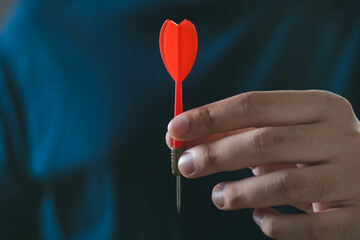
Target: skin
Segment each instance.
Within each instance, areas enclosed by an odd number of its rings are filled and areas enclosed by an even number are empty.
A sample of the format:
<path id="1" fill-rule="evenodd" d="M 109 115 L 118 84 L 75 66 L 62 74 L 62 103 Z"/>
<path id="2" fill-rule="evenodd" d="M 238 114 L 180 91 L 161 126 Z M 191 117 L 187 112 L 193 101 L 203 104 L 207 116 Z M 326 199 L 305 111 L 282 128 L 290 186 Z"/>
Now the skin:
<path id="1" fill-rule="evenodd" d="M 222 210 L 233 210 L 245 208 L 254 208 L 253 219 L 267 236 L 277 239 L 324 239 L 329 240 L 336 239 L 347 240 L 358 239 L 360 231 L 360 123 L 353 111 L 351 104 L 340 96 L 326 91 L 311 90 L 307 91 L 287 91 L 251 92 L 242 94 L 188 111 L 176 117 L 169 123 L 165 141 L 171 149 L 172 139 L 184 141 L 186 150 L 179 160 L 179 169 L 186 178 L 196 178 L 219 172 L 251 168 L 255 176 L 245 179 L 219 183 L 213 188 L 212 199 L 215 205 Z M 283 214 L 270 207 L 287 204 L 292 205 L 306 212 L 302 214 Z"/>

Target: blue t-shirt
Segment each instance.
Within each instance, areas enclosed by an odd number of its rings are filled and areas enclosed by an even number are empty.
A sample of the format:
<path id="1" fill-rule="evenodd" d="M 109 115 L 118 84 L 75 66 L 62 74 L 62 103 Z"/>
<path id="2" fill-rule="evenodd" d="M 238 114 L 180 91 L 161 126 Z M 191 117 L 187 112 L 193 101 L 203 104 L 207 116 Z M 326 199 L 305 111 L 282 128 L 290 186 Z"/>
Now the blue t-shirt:
<path id="1" fill-rule="evenodd" d="M 359 87 L 360 27 L 359 1 L 264 1 L 152 0 L 117 1 L 113 0 L 23 0 L 16 5 L 2 31 L 0 44 L 0 239 L 231 239 L 267 239 L 252 220 L 250 209 L 222 212 L 211 203 L 211 187 L 222 181 L 240 179 L 251 175 L 249 169 L 183 181 L 183 200 L 181 214 L 177 214 L 175 202 L 175 180 L 170 171 L 170 154 L 164 140 L 167 125 L 173 114 L 174 84 L 162 63 L 158 42 L 159 32 L 163 22 L 169 18 L 179 23 L 186 18 L 196 25 L 199 41 L 198 55 L 192 70 L 183 84 L 184 110 L 189 109 L 247 91 L 281 89 L 321 89 L 333 91 L 349 99 L 358 114 L 360 107 Z"/>

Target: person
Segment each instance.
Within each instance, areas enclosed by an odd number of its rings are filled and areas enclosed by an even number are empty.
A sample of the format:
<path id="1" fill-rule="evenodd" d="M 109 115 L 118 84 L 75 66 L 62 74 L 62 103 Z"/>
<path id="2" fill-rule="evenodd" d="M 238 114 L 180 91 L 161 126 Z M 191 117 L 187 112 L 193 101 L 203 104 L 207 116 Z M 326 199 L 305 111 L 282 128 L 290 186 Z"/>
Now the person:
<path id="1" fill-rule="evenodd" d="M 184 1 L 147 1 L 83 0 L 59 1 L 30 0 L 17 2 L 2 30 L 0 41 L 0 239 L 252 239 L 357 239 L 360 233 L 358 184 L 360 164 L 359 122 L 355 115 L 359 114 L 360 100 L 358 95 L 360 24 L 358 1 Z M 183 83 L 184 113 L 173 119 L 174 84 L 162 63 L 158 44 L 161 25 L 168 18 L 180 23 L 185 18 L 191 20 L 197 28 L 199 43 L 198 55 L 192 70 Z M 171 138 L 184 140 L 187 149 L 180 159 L 179 168 L 186 178 L 182 183 L 182 212 L 177 215 L 175 197 L 175 180 L 170 171 L 170 151 L 163 142 L 168 122 L 167 144 L 171 147 Z"/>

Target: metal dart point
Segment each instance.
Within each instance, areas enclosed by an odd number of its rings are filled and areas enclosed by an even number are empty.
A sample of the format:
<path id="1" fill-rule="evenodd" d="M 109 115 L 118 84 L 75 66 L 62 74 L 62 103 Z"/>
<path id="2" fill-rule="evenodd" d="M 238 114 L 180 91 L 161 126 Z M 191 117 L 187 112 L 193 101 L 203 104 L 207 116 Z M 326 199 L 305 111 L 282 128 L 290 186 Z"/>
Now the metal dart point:
<path id="1" fill-rule="evenodd" d="M 181 176 L 176 176 L 176 192 L 177 206 L 177 210 L 178 214 L 180 214 L 181 204 Z"/>
<path id="2" fill-rule="evenodd" d="M 181 155 L 184 151 L 184 148 L 172 148 L 171 151 L 171 166 L 172 174 L 176 176 L 176 202 L 178 214 L 180 214 L 181 204 L 181 174 L 178 168 L 178 162 Z"/>

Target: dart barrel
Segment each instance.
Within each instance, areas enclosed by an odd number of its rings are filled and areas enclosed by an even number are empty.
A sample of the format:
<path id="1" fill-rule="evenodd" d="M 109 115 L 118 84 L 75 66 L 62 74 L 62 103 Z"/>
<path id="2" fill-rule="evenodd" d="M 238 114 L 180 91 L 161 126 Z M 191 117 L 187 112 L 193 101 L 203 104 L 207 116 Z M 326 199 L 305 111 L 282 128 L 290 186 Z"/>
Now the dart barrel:
<path id="1" fill-rule="evenodd" d="M 172 174 L 176 176 L 180 176 L 181 174 L 178 168 L 178 162 L 181 155 L 184 151 L 186 149 L 182 148 L 171 148 L 171 166 Z"/>

